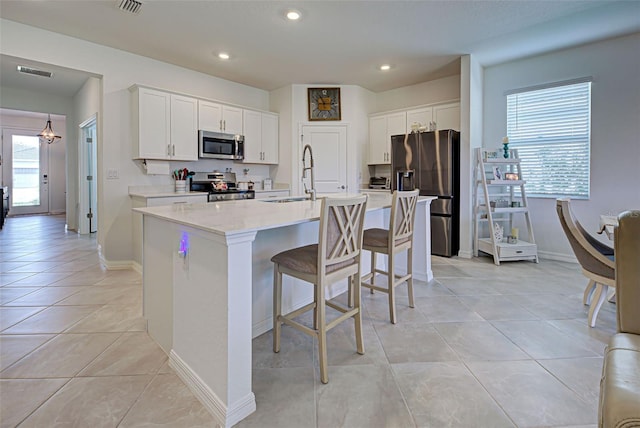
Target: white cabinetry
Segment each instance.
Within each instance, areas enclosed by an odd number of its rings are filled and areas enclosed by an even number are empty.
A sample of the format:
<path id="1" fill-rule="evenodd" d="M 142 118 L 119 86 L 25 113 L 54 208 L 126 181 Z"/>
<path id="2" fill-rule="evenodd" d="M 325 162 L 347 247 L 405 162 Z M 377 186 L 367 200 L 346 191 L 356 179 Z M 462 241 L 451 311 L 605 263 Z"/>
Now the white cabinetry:
<path id="1" fill-rule="evenodd" d="M 460 112 L 459 103 L 456 102 L 413 109 L 407 111 L 407 118 L 406 127 L 407 131 L 411 131 L 413 123 L 416 123 L 420 126 L 424 127 L 428 130 L 436 130 L 451 129 L 459 131 L 460 125 Z"/>
<path id="2" fill-rule="evenodd" d="M 407 131 L 406 126 L 407 116 L 405 111 L 370 117 L 369 122 L 369 135 L 370 139 L 368 161 L 369 164 L 390 164 L 391 160 L 390 142 L 393 135 L 405 134 Z"/>
<path id="3" fill-rule="evenodd" d="M 476 152 L 476 167 L 475 171 L 476 181 L 474 203 L 474 256 L 478 256 L 479 251 L 493 256 L 494 262 L 497 266 L 502 261 L 529 260 L 538 262 L 537 250 L 525 190 L 525 182 L 522 178 L 522 173 L 517 150 L 507 150 L 508 158 L 503 158 L 503 150 L 489 151 L 478 148 Z M 517 229 L 513 228 L 516 216 L 520 216 L 527 230 L 526 240 L 522 237 Z M 512 233 L 516 233 L 517 237 L 513 239 Z M 517 187 L 519 192 L 514 192 Z"/>
<path id="4" fill-rule="evenodd" d="M 433 106 L 433 122 L 435 122 L 435 129 L 452 129 L 458 131 L 460 130 L 460 106 L 458 102 Z"/>
<path id="5" fill-rule="evenodd" d="M 281 190 L 259 191 L 255 191 L 255 199 L 261 199 L 278 198 L 287 197 L 290 195 L 290 191 L 287 189 L 283 189 Z"/>
<path id="6" fill-rule="evenodd" d="M 278 126 L 278 115 L 269 113 L 249 110 L 243 110 L 243 134 L 245 138 L 244 148 L 245 152 L 244 163 L 265 164 L 278 164 L 279 137 Z"/>
<path id="7" fill-rule="evenodd" d="M 439 104 L 421 106 L 405 110 L 376 114 L 369 117 L 369 144 L 368 165 L 391 164 L 390 139 L 392 135 L 401 135 L 411 131 L 412 124 L 416 123 L 428 130 L 434 130 L 451 129 L 459 131 L 460 127 L 460 111 L 459 102 Z"/>
<path id="8" fill-rule="evenodd" d="M 243 130 L 243 108 L 200 100 L 198 102 L 198 129 L 207 131 L 218 132 L 222 132 L 232 134 L 242 134 Z"/>
<path id="9" fill-rule="evenodd" d="M 426 127 L 427 130 L 435 129 L 435 125 L 433 122 L 433 107 L 424 107 L 407 111 L 407 115 L 406 128 L 409 133 L 412 129 L 412 125 L 416 124 L 420 127 Z"/>
<path id="10" fill-rule="evenodd" d="M 133 93 L 133 136 L 135 145 L 133 153 L 135 159 L 179 160 L 197 160 L 197 100 L 192 98 L 157 90 L 136 86 L 131 89 Z"/>
<path id="11" fill-rule="evenodd" d="M 191 193 L 189 192 L 180 194 L 167 192 L 162 194 L 155 194 L 151 193 L 147 194 L 141 193 L 130 196 L 132 200 L 132 208 L 139 208 L 168 205 L 194 203 L 207 203 L 208 197 L 207 193 Z M 133 218 L 132 231 L 134 259 L 135 263 L 141 266 L 143 256 L 142 251 L 143 229 L 141 213 L 133 212 Z"/>

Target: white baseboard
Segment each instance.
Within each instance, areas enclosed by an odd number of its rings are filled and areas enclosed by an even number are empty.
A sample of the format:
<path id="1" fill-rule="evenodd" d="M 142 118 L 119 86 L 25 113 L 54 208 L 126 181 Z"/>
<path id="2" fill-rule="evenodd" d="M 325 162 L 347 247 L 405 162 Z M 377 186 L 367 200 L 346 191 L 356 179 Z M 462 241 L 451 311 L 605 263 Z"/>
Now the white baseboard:
<path id="1" fill-rule="evenodd" d="M 255 396 L 252 392 L 242 399 L 235 403 L 233 407 L 227 407 L 224 403 L 172 349 L 169 356 L 169 365 L 175 370 L 177 374 L 197 398 L 212 415 L 222 427 L 229 428 L 236 424 L 256 410 Z"/>
<path id="2" fill-rule="evenodd" d="M 538 251 L 538 256 L 543 259 L 560 261 L 564 262 L 573 263 L 578 263 L 578 261 L 574 255 L 570 254 L 558 253 L 546 251 Z"/>
<path id="3" fill-rule="evenodd" d="M 136 269 L 134 265 L 135 261 L 109 261 L 105 259 L 101 254 L 99 258 L 102 264 L 109 270 L 117 270 Z M 141 273 L 141 270 L 137 271 Z"/>
<path id="4" fill-rule="evenodd" d="M 137 272 L 142 275 L 142 265 L 139 263 L 135 261 L 132 261 L 131 264 L 132 269 L 136 271 Z"/>
<path id="5" fill-rule="evenodd" d="M 460 250 L 458 253 L 458 257 L 460 258 L 469 259 L 473 258 L 473 252 L 469 251 L 464 251 Z"/>

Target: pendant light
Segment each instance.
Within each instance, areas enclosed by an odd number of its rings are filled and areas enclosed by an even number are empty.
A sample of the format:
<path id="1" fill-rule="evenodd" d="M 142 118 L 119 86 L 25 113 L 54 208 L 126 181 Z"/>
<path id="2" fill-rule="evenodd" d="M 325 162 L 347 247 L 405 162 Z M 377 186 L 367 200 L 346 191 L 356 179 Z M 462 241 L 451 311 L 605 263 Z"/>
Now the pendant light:
<path id="1" fill-rule="evenodd" d="M 42 132 L 38 134 L 38 138 L 39 137 L 45 140 L 48 144 L 52 144 L 57 139 L 61 139 L 61 136 L 55 134 L 55 133 L 52 129 L 50 114 L 49 113 L 47 122 L 45 127 Z"/>

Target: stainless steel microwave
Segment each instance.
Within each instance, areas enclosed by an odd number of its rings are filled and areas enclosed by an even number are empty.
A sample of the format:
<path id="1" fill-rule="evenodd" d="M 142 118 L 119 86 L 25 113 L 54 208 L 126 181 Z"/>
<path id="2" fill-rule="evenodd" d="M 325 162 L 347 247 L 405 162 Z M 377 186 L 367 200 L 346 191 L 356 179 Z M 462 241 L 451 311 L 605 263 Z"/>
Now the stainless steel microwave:
<path id="1" fill-rule="evenodd" d="M 216 159 L 223 159 L 240 160 L 244 159 L 244 136 L 240 135 L 206 131 L 200 130 L 198 134 L 199 136 L 199 158 Z"/>

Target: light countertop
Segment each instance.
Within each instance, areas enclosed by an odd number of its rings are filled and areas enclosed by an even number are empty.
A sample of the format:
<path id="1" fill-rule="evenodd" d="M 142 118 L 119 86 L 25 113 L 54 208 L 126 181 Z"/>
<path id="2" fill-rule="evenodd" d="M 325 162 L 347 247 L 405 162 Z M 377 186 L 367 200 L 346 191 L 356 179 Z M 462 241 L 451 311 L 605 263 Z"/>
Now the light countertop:
<path id="1" fill-rule="evenodd" d="M 258 199 L 191 204 L 183 204 L 133 209 L 139 213 L 222 235 L 229 235 L 246 232 L 271 229 L 318 220 L 320 216 L 321 198 L 315 201 L 308 200 L 284 203 L 276 203 Z M 367 212 L 390 207 L 392 198 L 390 193 L 370 193 L 367 205 Z M 437 198 L 429 196 L 422 196 L 418 201 L 424 203 Z M 355 194 L 336 194 L 331 197 L 353 197 Z"/>

